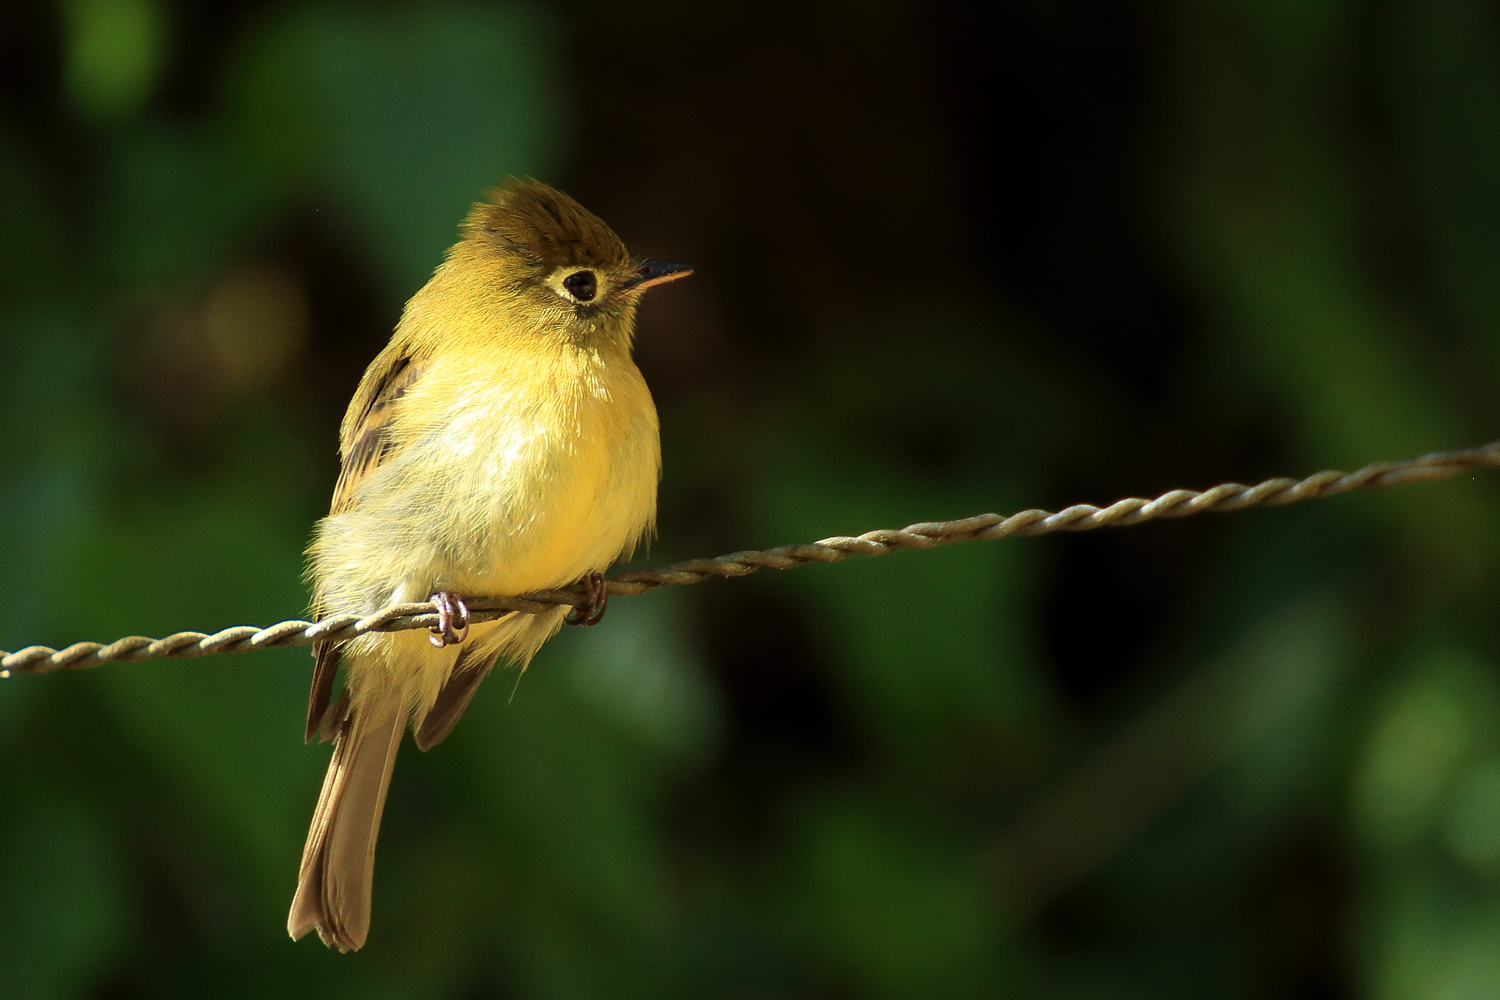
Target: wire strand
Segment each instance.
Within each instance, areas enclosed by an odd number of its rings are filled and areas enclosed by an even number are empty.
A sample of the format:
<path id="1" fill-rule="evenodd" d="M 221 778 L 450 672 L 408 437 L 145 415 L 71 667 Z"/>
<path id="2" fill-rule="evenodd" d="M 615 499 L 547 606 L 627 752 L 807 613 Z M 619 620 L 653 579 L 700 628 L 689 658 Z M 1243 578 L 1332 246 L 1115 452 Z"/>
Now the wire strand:
<path id="1" fill-rule="evenodd" d="M 624 572 L 606 581 L 609 596 L 634 596 L 661 587 L 695 584 L 714 577 L 733 578 L 768 569 L 788 570 L 811 563 L 836 563 L 853 556 L 879 556 L 901 549 L 925 549 L 958 542 L 1094 530 L 1212 512 L 1230 512 L 1256 506 L 1290 504 L 1359 490 L 1447 478 L 1475 468 L 1500 466 L 1500 440 L 1477 448 L 1434 453 L 1406 460 L 1371 464 L 1351 473 L 1328 470 L 1301 479 L 1275 478 L 1250 486 L 1228 482 L 1203 491 L 1173 490 L 1154 499 L 1125 498 L 1103 508 L 1081 503 L 1056 512 L 1034 509 L 1005 516 L 989 513 L 956 520 L 915 523 L 901 529 L 877 529 L 855 536 L 833 536 L 815 542 L 679 562 L 660 569 Z M 80 642 L 61 649 L 36 645 L 0 655 L 0 677 L 163 658 L 185 658 L 290 646 L 306 646 L 323 639 L 345 640 L 367 633 L 434 627 L 439 616 L 430 602 L 392 605 L 367 616 L 337 615 L 314 622 L 290 619 L 267 627 L 235 626 L 210 634 L 186 630 L 158 639 L 132 635 L 110 643 Z M 512 613 L 538 614 L 561 605 L 580 606 L 586 602 L 582 589 L 572 587 L 517 596 L 466 599 L 472 623 L 491 621 Z"/>

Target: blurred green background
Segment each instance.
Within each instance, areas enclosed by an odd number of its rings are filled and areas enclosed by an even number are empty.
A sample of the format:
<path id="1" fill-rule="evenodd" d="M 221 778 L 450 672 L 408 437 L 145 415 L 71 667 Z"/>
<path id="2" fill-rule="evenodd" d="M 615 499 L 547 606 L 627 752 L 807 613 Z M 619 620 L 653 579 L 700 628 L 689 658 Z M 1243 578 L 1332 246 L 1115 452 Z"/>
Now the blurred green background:
<path id="1" fill-rule="evenodd" d="M 874 0 L 864 3 L 329 3 L 298 0 L 3 0 L 0 35 L 0 648 L 275 621 L 304 612 L 300 552 L 334 482 L 336 425 L 356 381 L 484 188 L 504 174 L 532 174 L 564 187 L 610 222 L 637 253 L 691 261 L 698 274 L 645 303 L 637 354 L 661 406 L 665 457 L 660 536 L 646 564 L 990 510 L 1050 507 L 1395 458 L 1500 438 L 1500 5 L 1479 0 L 1159 0 Z M 13 679 L 0 685 L 0 997 L 244 996 L 523 998 L 1479 998 L 1500 996 L 1500 491 L 1490 475 L 1378 494 L 1082 536 L 1010 540 L 709 584 L 616 602 L 603 628 L 553 641 L 522 680 L 492 678 L 451 740 L 430 754 L 403 751 L 384 820 L 370 945 L 353 957 L 285 939 L 285 910 L 328 749 L 300 741 L 309 656 L 292 650 Z"/>

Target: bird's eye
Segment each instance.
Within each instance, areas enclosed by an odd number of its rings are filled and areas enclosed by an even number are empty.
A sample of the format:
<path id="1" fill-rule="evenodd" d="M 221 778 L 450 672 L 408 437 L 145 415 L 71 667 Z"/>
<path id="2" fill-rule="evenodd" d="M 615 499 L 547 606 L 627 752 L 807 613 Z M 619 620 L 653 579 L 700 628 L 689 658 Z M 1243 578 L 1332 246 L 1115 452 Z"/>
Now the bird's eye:
<path id="1" fill-rule="evenodd" d="M 577 271 L 563 279 L 562 285 L 574 298 L 581 302 L 589 302 L 595 297 L 597 288 L 595 276 L 591 271 Z"/>

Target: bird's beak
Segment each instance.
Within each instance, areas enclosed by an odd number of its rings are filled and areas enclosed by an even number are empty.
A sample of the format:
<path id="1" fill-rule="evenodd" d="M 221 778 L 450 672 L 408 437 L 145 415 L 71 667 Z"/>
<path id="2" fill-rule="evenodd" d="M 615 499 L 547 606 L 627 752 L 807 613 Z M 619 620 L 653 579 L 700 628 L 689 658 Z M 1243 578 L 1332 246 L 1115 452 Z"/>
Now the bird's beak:
<path id="1" fill-rule="evenodd" d="M 692 267 L 683 264 L 653 260 L 643 260 L 638 265 L 633 276 L 622 285 L 623 289 L 640 290 L 679 279 L 692 273 Z"/>

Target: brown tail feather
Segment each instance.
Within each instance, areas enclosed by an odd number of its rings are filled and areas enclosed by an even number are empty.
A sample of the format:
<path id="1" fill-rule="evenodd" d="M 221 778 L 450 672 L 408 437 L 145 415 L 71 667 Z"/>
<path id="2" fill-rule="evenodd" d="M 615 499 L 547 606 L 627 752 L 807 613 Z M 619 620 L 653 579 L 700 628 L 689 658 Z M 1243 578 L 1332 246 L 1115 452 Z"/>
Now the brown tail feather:
<path id="1" fill-rule="evenodd" d="M 374 853 L 388 785 L 407 718 L 406 703 L 396 698 L 377 704 L 361 704 L 351 709 L 341 726 L 303 854 L 298 887 L 289 915 L 288 930 L 294 941 L 315 928 L 323 942 L 344 952 L 360 949 L 366 941 L 370 920 Z"/>

